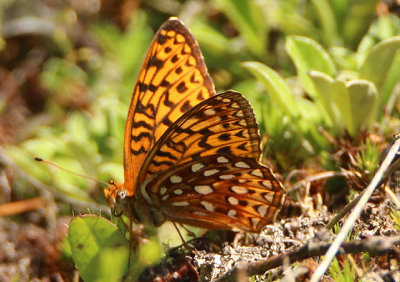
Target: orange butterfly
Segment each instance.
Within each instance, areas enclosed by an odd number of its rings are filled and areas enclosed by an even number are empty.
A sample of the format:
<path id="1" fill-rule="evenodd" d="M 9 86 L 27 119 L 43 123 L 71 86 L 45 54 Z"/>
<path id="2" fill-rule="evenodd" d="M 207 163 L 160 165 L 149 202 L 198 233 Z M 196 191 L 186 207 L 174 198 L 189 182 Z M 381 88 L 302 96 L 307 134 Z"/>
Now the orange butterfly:
<path id="1" fill-rule="evenodd" d="M 229 91 L 216 95 L 202 55 L 197 43 L 183 23 L 176 18 L 170 18 L 159 30 L 155 36 L 142 67 L 134 90 L 126 124 L 124 143 L 124 164 L 125 184 L 111 182 L 105 191 L 105 195 L 115 215 L 123 214 L 137 222 L 152 226 L 158 226 L 168 220 L 179 223 L 214 229 L 237 229 L 256 233 L 265 225 L 272 222 L 279 212 L 286 195 L 284 187 L 269 168 L 259 163 L 261 156 L 261 141 L 253 111 L 247 100 L 239 93 Z"/>

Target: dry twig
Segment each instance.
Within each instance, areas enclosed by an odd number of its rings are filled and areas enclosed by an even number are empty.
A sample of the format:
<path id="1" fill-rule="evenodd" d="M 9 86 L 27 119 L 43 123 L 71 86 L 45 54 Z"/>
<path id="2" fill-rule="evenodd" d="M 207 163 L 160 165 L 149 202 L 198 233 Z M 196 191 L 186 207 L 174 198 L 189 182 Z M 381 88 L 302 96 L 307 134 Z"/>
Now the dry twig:
<path id="1" fill-rule="evenodd" d="M 304 246 L 293 251 L 261 261 L 249 263 L 238 263 L 232 270 L 228 272 L 220 279 L 217 281 L 236 281 L 236 274 L 244 270 L 248 276 L 261 275 L 269 270 L 283 265 L 284 261 L 289 259 L 291 264 L 292 263 L 313 257 L 324 255 L 327 250 L 333 245 L 325 242 L 317 242 L 311 241 Z M 395 245 L 400 243 L 400 234 L 399 236 L 387 237 L 372 237 L 367 239 L 350 241 L 342 244 L 340 251 L 341 254 L 346 254 L 366 252 L 376 255 L 382 255 L 394 249 Z"/>

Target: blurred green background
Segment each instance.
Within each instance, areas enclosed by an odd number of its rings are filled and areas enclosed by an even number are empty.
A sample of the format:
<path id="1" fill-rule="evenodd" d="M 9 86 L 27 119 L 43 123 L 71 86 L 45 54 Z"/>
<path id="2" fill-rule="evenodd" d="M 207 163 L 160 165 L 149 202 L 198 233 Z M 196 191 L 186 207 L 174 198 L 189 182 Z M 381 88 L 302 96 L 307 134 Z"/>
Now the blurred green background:
<path id="1" fill-rule="evenodd" d="M 1 0 L 0 77 L 0 204 L 28 199 L 39 196 L 46 200 L 35 216 L 17 213 L 4 219 L 18 224 L 31 222 L 39 228 L 55 232 L 58 221 L 74 214 L 94 212 L 109 218 L 109 211 L 100 184 L 33 161 L 33 156 L 37 155 L 65 168 L 106 182 L 110 179 L 123 182 L 122 150 L 125 120 L 135 80 L 153 35 L 160 25 L 171 16 L 178 16 L 191 31 L 199 44 L 218 92 L 233 88 L 244 95 L 252 102 L 265 142 L 265 161 L 285 177 L 297 169 L 304 177 L 313 172 L 344 169 L 362 175 L 352 182 L 367 182 L 379 161 L 379 155 L 386 143 L 399 128 L 400 58 L 398 54 L 400 43 L 399 7 L 395 1 L 361 0 L 253 0 L 167 1 L 91 0 L 45 0 L 41 1 Z M 163 250 L 158 242 L 177 244 L 180 240 L 167 228 L 149 232 L 154 240 L 135 259 L 137 274 L 147 264 L 157 261 Z M 71 262 L 66 266 L 58 262 L 60 249 L 64 261 L 70 261 L 68 247 L 62 238 L 50 242 L 57 245 L 54 269 L 71 278 L 73 266 Z M 337 192 L 335 186 L 345 184 L 341 179 L 315 188 L 314 192 L 322 194 L 328 207 L 334 208 L 337 203 L 328 194 Z M 45 276 L 51 275 L 40 267 L 42 272 L 29 275 Z"/>

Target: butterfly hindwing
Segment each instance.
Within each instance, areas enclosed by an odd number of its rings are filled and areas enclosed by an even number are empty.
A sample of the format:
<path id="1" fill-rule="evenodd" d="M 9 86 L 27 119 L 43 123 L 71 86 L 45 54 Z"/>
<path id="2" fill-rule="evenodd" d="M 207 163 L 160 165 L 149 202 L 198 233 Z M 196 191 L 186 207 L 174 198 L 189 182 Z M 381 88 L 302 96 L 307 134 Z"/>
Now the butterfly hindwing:
<path id="1" fill-rule="evenodd" d="M 285 191 L 281 183 L 268 167 L 261 165 L 253 159 L 233 156 L 220 155 L 216 154 L 207 156 L 198 161 L 194 160 L 158 173 L 148 180 L 143 188 L 144 201 L 148 201 L 162 213 L 166 219 L 181 223 L 210 228 L 225 229 L 239 229 L 251 232 L 259 231 L 263 226 L 274 221 L 285 198 Z M 157 186 L 161 189 L 153 189 Z"/>
<path id="2" fill-rule="evenodd" d="M 251 158 L 259 160 L 261 154 L 260 137 L 258 130 L 258 126 L 254 116 L 253 110 L 247 100 L 239 93 L 232 91 L 227 92 L 214 96 L 194 107 L 170 127 L 155 145 L 144 162 L 138 181 L 138 186 L 158 171 L 167 169 L 172 166 L 177 166 L 193 159 L 198 160 L 209 155 L 232 155 Z"/>
<path id="3" fill-rule="evenodd" d="M 251 107 L 248 102 L 241 94 L 232 91 L 228 91 L 210 98 L 194 107 L 169 127 L 164 134 L 155 145 L 145 161 L 140 174 L 141 178 L 136 186 L 135 201 L 140 202 L 145 202 L 154 209 L 164 218 L 183 223 L 210 228 L 218 228 L 229 229 L 236 228 L 252 232 L 257 231 L 264 225 L 273 221 L 279 211 L 285 196 L 283 186 L 270 169 L 257 162 L 261 154 L 258 127 Z"/>

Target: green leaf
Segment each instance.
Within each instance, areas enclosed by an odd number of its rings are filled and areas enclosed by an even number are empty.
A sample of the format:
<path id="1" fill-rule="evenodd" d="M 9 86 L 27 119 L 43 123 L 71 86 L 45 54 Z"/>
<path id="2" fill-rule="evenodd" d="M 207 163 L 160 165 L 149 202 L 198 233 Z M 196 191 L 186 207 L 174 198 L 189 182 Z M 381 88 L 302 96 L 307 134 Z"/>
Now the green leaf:
<path id="1" fill-rule="evenodd" d="M 346 48 L 342 47 L 334 47 L 329 49 L 330 53 L 333 58 L 333 59 L 339 68 L 340 69 L 352 70 L 355 71 L 358 67 L 357 60 L 354 52 Z"/>
<path id="2" fill-rule="evenodd" d="M 126 271 L 128 263 L 128 254 L 129 246 L 128 242 L 114 224 L 104 218 L 94 215 L 85 215 L 74 218 L 69 225 L 68 238 L 71 248 L 73 260 L 82 277 L 86 281 L 120 281 Z"/>
<path id="3" fill-rule="evenodd" d="M 379 113 L 381 118 L 384 114 L 390 116 L 395 105 L 398 91 L 396 86 L 398 85 L 400 78 L 400 54 L 398 51 L 391 68 L 387 76 L 383 89 L 379 91 L 381 97 L 380 101 L 382 106 L 383 106 L 384 110 Z"/>
<path id="4" fill-rule="evenodd" d="M 309 75 L 314 85 L 316 92 L 316 97 L 322 105 L 322 109 L 325 110 L 330 118 L 330 122 L 327 124 L 341 124 L 340 116 L 339 111 L 336 106 L 333 102 L 331 97 L 332 95 L 331 90 L 332 92 L 332 84 L 334 80 L 329 76 L 323 73 L 315 71 L 310 71 Z"/>
<path id="5" fill-rule="evenodd" d="M 354 79 L 348 82 L 341 79 L 333 79 L 323 73 L 315 72 L 309 72 L 310 79 L 314 84 L 316 91 L 317 97 L 333 122 L 333 128 L 339 135 L 344 127 L 353 136 L 357 134 L 359 130 L 370 127 L 377 117 L 378 101 L 377 91 L 374 85 L 370 81 Z"/>
<path id="6" fill-rule="evenodd" d="M 315 41 L 309 38 L 300 36 L 288 36 L 286 42 L 286 49 L 291 58 L 294 62 L 298 71 L 304 73 L 313 70 L 319 71 L 332 76 L 335 74 L 336 70 L 333 62 L 327 52 Z"/>
<path id="7" fill-rule="evenodd" d="M 355 136 L 361 128 L 370 127 L 376 118 L 377 110 L 377 92 L 375 86 L 370 82 L 363 80 L 355 80 L 345 83 L 344 81 L 334 80 L 332 87 L 332 100 L 338 109 L 342 119 L 350 135 Z"/>
<path id="8" fill-rule="evenodd" d="M 265 65 L 257 62 L 244 62 L 242 65 L 250 71 L 264 86 L 269 94 L 272 98 L 272 100 L 279 104 L 279 105 L 286 115 L 290 116 L 295 119 L 299 117 L 300 113 L 293 93 L 285 81 L 277 72 Z"/>
<path id="9" fill-rule="evenodd" d="M 359 69 L 360 77 L 361 79 L 365 79 L 371 81 L 375 84 L 378 89 L 381 89 L 385 81 L 394 59 L 396 55 L 396 53 L 400 46 L 400 36 L 395 36 L 379 43 L 373 47 L 367 55 L 365 59 L 362 63 Z"/>
<path id="10" fill-rule="evenodd" d="M 353 115 L 353 121 L 355 130 L 357 131 L 364 128 L 372 128 L 373 123 L 376 119 L 378 110 L 378 93 L 376 88 L 371 82 L 363 80 L 354 80 L 346 83 L 346 87 L 347 87 L 351 105 L 351 111 Z"/>
<path id="11" fill-rule="evenodd" d="M 312 70 L 319 71 L 331 76 L 335 74 L 336 70 L 333 62 L 326 51 L 315 41 L 309 38 L 298 36 L 288 36 L 287 38 L 285 47 L 287 52 L 293 61 L 295 65 L 298 72 L 299 76 L 306 91 L 313 97 L 315 96 L 315 91 L 312 83 L 307 73 Z"/>

